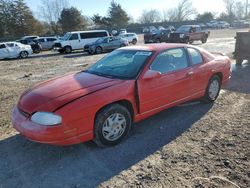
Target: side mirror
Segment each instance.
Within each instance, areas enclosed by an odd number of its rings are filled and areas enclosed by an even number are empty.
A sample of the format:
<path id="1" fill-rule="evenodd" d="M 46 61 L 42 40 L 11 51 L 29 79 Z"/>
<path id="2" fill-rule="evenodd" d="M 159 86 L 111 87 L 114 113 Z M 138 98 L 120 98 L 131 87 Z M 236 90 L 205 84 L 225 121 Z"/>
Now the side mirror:
<path id="1" fill-rule="evenodd" d="M 157 78 L 161 77 L 161 73 L 157 71 L 151 70 L 149 70 L 144 74 L 143 79 L 150 79 Z"/>

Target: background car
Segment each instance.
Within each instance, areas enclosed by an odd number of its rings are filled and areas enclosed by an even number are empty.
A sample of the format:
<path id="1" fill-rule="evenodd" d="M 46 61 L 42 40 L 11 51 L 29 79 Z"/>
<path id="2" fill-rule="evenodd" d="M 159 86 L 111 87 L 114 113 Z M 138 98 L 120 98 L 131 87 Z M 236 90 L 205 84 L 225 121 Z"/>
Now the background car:
<path id="1" fill-rule="evenodd" d="M 30 45 L 33 51 L 33 53 L 40 53 L 42 49 L 41 43 L 40 45 L 39 42 L 33 39 L 23 39 L 16 41 L 26 45 Z"/>
<path id="2" fill-rule="evenodd" d="M 92 30 L 88 31 L 80 31 L 68 32 L 59 40 L 54 42 L 54 50 L 58 51 L 60 53 L 70 53 L 74 50 L 78 50 L 83 49 L 86 44 L 94 42 L 100 38 L 104 37 L 108 37 L 109 35 L 108 31 L 104 30 Z"/>
<path id="3" fill-rule="evenodd" d="M 127 30 L 125 29 L 120 29 L 119 35 L 120 34 L 126 34 L 127 32 Z"/>
<path id="4" fill-rule="evenodd" d="M 119 37 L 123 38 L 128 40 L 128 42 L 134 44 L 135 45 L 138 41 L 138 37 L 136 33 L 127 33 L 125 34 L 120 34 Z"/>
<path id="5" fill-rule="evenodd" d="M 149 43 L 153 43 L 168 42 L 169 40 L 169 35 L 172 31 L 169 29 L 161 29 L 163 30 L 158 30 L 151 33 L 145 33 L 144 36 L 144 42 L 145 44 Z"/>
<path id="6" fill-rule="evenodd" d="M 0 59 L 13 58 L 18 58 L 18 57 L 22 58 L 26 58 L 30 55 L 32 54 L 32 50 L 30 45 L 26 45 L 16 42 L 8 42 L 4 43 L 0 43 Z"/>
<path id="7" fill-rule="evenodd" d="M 124 39 L 120 37 L 103 37 L 92 43 L 85 45 L 84 50 L 84 51 L 89 53 L 90 54 L 99 54 L 103 52 L 111 51 L 121 47 L 128 46 L 128 40 Z"/>
<path id="8" fill-rule="evenodd" d="M 39 43 L 41 46 L 43 51 L 44 50 L 49 50 L 53 49 L 54 43 L 57 39 L 58 41 L 58 38 L 54 37 L 40 37 L 36 39 L 33 40 Z"/>

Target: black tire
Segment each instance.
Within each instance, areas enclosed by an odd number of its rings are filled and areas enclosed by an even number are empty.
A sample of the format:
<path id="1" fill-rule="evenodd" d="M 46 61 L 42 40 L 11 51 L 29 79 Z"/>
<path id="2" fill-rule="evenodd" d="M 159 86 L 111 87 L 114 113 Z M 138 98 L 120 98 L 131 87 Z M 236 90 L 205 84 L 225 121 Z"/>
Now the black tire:
<path id="1" fill-rule="evenodd" d="M 38 54 L 42 51 L 38 48 L 34 48 L 33 51 L 33 53 Z"/>
<path id="2" fill-rule="evenodd" d="M 203 44 L 207 42 L 208 37 L 206 36 L 204 36 L 201 40 L 201 41 Z"/>
<path id="3" fill-rule="evenodd" d="M 97 54 L 101 54 L 103 51 L 102 47 L 98 46 L 95 50 L 96 55 Z"/>
<path id="4" fill-rule="evenodd" d="M 208 103 L 212 103 L 216 100 L 219 95 L 221 87 L 221 78 L 217 75 L 215 75 L 211 77 L 209 81 L 208 86 L 207 86 L 205 95 L 202 99 L 203 102 Z M 211 96 L 210 92 L 210 88 L 213 82 L 217 82 L 218 84 L 218 89 L 217 93 Z"/>
<path id="5" fill-rule="evenodd" d="M 94 133 L 95 139 L 94 137 L 94 141 L 99 147 L 111 146 L 115 145 L 119 143 L 127 136 L 131 129 L 132 121 L 131 115 L 129 111 L 123 106 L 119 104 L 114 104 L 108 106 L 103 109 L 97 114 L 95 120 Z M 113 126 L 118 126 L 114 123 L 111 125 L 112 129 L 109 133 L 105 132 L 104 127 L 111 123 L 107 123 L 108 119 L 115 115 L 116 114 L 121 115 L 125 121 L 125 126 L 123 126 L 123 131 L 121 135 L 114 140 L 109 140 L 105 138 L 105 134 L 109 134 L 111 132 L 115 132 L 117 128 Z M 112 136 L 113 135 L 109 136 L 112 137 Z"/>
<path id="6" fill-rule="evenodd" d="M 66 46 L 64 49 L 65 53 L 69 54 L 70 53 L 72 52 L 72 48 L 70 46 Z"/>
<path id="7" fill-rule="evenodd" d="M 21 57 L 19 58 L 27 58 L 29 54 L 28 53 L 27 51 L 21 51 L 19 56 Z"/>
<path id="8" fill-rule="evenodd" d="M 185 38 L 184 43 L 188 44 L 190 42 L 189 39 L 190 38 Z"/>
<path id="9" fill-rule="evenodd" d="M 136 45 L 137 43 L 137 39 L 133 39 L 132 42 L 133 45 Z"/>

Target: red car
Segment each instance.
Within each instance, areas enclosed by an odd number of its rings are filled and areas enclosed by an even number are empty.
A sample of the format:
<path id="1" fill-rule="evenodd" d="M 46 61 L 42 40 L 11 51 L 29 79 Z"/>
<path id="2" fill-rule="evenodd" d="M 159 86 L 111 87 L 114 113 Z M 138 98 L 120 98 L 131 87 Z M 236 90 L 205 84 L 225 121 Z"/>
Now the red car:
<path id="1" fill-rule="evenodd" d="M 214 55 L 200 48 L 184 44 L 151 44 L 151 45 L 128 47 L 118 49 L 107 55 L 89 68 L 87 70 L 55 78 L 36 85 L 21 96 L 17 104 L 14 108 L 12 118 L 13 124 L 17 131 L 32 141 L 55 145 L 69 145 L 94 140 L 98 145 L 103 146 L 115 145 L 121 141 L 129 132 L 133 123 L 149 117 L 163 110 L 194 99 L 201 99 L 207 102 L 214 102 L 218 96 L 222 84 L 229 80 L 231 73 L 230 68 L 231 64 L 229 58 L 225 56 Z"/>

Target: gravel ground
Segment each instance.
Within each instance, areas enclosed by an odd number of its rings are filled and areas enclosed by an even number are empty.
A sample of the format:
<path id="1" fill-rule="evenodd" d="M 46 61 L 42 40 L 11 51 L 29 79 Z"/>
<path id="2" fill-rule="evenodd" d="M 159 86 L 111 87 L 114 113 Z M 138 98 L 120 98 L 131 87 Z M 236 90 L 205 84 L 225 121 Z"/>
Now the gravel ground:
<path id="1" fill-rule="evenodd" d="M 241 68 L 233 65 L 233 75 L 231 80 L 223 89 L 219 98 L 213 105 L 196 102 L 175 107 L 164 111 L 150 118 L 135 125 L 130 137 L 122 143 L 114 147 L 101 149 L 91 142 L 69 147 L 54 147 L 30 142 L 18 134 L 12 127 L 10 119 L 11 110 L 22 92 L 37 82 L 72 71 L 83 70 L 105 54 L 91 56 L 78 52 L 67 55 L 62 55 L 52 52 L 44 52 L 24 60 L 12 60 L 0 61 L 0 188 L 21 187 L 25 188 L 34 187 L 78 187 L 164 187 L 193 187 L 197 188 L 224 187 L 240 187 L 245 188 L 250 187 L 250 76 L 250 66 L 246 62 Z M 230 55 L 234 49 L 234 38 L 236 30 L 212 31 L 208 44 L 202 45 L 198 42 L 193 45 L 199 45 L 213 52 L 222 52 Z"/>

